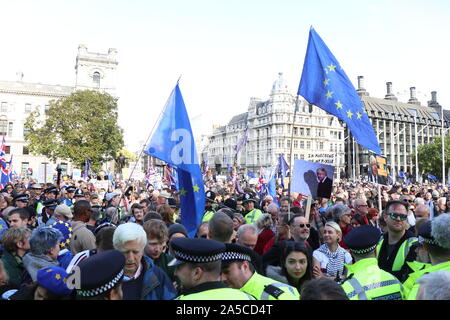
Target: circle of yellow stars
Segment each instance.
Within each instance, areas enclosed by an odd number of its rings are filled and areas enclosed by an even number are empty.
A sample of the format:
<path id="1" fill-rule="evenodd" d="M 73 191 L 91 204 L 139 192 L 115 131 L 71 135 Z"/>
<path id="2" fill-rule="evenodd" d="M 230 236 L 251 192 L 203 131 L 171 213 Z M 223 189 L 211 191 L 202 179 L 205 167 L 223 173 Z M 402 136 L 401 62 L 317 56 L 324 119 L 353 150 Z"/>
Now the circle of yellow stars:
<path id="1" fill-rule="evenodd" d="M 60 242 L 60 248 L 62 249 L 66 249 L 70 243 L 71 242 L 70 237 L 71 239 L 73 230 L 70 224 L 61 220 L 59 220 L 57 221 L 50 226 L 53 228 L 59 229 L 55 227 L 58 225 L 64 225 L 64 226 L 68 231 L 69 233 L 67 237 L 64 241 Z M 60 226 L 59 226 L 60 228 L 62 227 Z"/>
<path id="2" fill-rule="evenodd" d="M 331 72 L 336 72 L 335 70 L 337 66 L 332 63 L 330 65 L 325 68 L 324 67 L 325 74 L 329 74 Z M 358 112 L 356 112 L 356 117 L 357 121 L 363 117 L 363 114 L 367 114 L 366 110 L 362 106 L 362 113 Z M 333 98 L 334 91 L 327 90 L 326 96 L 327 100 Z M 337 105 L 336 106 L 337 110 L 342 109 L 343 109 L 344 105 L 339 100 L 333 104 Z M 331 79 L 326 77 L 325 78 L 323 82 L 323 83 L 325 87 L 329 86 L 330 84 Z M 347 116 L 350 119 L 354 119 L 352 118 L 355 114 L 355 113 L 351 112 L 351 110 L 347 110 L 346 112 Z M 341 66 L 339 70 L 343 70 Z"/>

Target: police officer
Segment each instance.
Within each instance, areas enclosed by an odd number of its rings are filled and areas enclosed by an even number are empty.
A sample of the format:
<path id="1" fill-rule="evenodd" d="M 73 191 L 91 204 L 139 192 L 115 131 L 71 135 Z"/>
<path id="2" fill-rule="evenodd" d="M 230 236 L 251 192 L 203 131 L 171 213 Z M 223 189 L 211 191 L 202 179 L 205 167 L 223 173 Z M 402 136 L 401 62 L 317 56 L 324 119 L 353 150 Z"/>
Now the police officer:
<path id="1" fill-rule="evenodd" d="M 216 212 L 215 211 L 212 206 L 215 201 L 216 196 L 215 192 L 211 191 L 207 191 L 205 195 L 205 210 L 202 222 L 206 222 L 210 220 L 214 214 Z"/>
<path id="2" fill-rule="evenodd" d="M 75 287 L 77 294 L 77 300 L 122 300 L 123 296 L 122 287 L 121 283 L 124 277 L 125 256 L 120 251 L 116 250 L 109 250 L 94 255 L 80 262 L 77 269 L 68 277 L 68 287 Z"/>
<path id="3" fill-rule="evenodd" d="M 350 251 L 355 261 L 354 265 L 344 265 L 348 270 L 348 275 L 346 279 L 341 285 L 350 300 L 402 300 L 404 296 L 403 292 L 402 285 L 395 276 L 379 268 L 377 260 L 375 256 L 375 251 L 381 235 L 378 229 L 369 225 L 365 225 L 351 230 L 344 239 L 345 244 Z"/>
<path id="4" fill-rule="evenodd" d="M 47 226 L 53 225 L 52 224 L 57 221 L 57 219 L 53 217 L 54 213 L 55 210 L 58 205 L 58 201 L 55 199 L 48 199 L 50 200 L 45 200 L 43 203 L 44 207 L 42 211 L 42 214 L 40 218 L 38 218 L 38 223 L 39 225 L 44 224 Z"/>
<path id="5" fill-rule="evenodd" d="M 428 228 L 431 226 L 430 237 L 422 237 L 421 242 L 425 247 L 429 255 L 431 263 L 432 265 L 421 270 L 422 274 L 417 277 L 419 280 L 422 275 L 437 271 L 450 271 L 450 239 L 449 235 L 450 225 L 450 214 L 442 214 L 432 219 L 431 224 L 428 222 L 420 227 Z M 420 287 L 416 280 L 408 296 L 408 300 L 415 300 Z"/>
<path id="6" fill-rule="evenodd" d="M 415 249 L 418 244 L 418 240 L 413 232 L 407 229 L 408 207 L 406 202 L 394 200 L 387 203 L 383 217 L 386 222 L 388 230 L 384 235 L 377 247 L 377 256 L 379 267 L 384 270 L 392 274 L 401 281 L 405 281 L 408 274 L 413 272 L 406 262 L 409 261 L 414 261 L 416 258 L 416 254 Z"/>
<path id="7" fill-rule="evenodd" d="M 299 300 L 300 296 L 298 291 L 295 287 L 279 282 L 267 277 L 262 276 L 255 271 L 256 259 L 256 253 L 249 248 L 236 244 L 226 243 L 226 250 L 222 258 L 222 269 L 221 278 L 229 287 L 234 288 L 251 295 L 258 300 Z"/>
<path id="8" fill-rule="evenodd" d="M 17 207 L 18 208 L 23 208 L 27 206 L 28 206 L 29 200 L 28 195 L 23 193 L 21 194 L 19 194 L 13 197 L 13 206 Z"/>
<path id="9" fill-rule="evenodd" d="M 68 186 L 66 189 L 66 193 L 67 193 L 65 198 L 63 198 L 62 203 L 63 204 L 67 205 L 68 207 L 72 207 L 74 203 L 74 194 L 77 188 L 74 186 Z"/>
<path id="10" fill-rule="evenodd" d="M 253 196 L 249 193 L 244 193 L 243 205 L 245 209 L 244 215 L 246 222 L 246 223 L 251 224 L 255 223 L 258 218 L 262 215 L 262 211 L 256 208 L 255 209 L 256 200 L 251 197 Z"/>
<path id="11" fill-rule="evenodd" d="M 73 204 L 77 201 L 82 200 L 86 200 L 84 193 L 82 189 L 79 188 L 75 190 L 73 198 Z"/>
<path id="12" fill-rule="evenodd" d="M 180 280 L 182 288 L 182 294 L 175 299 L 180 300 L 255 300 L 252 296 L 238 290 L 226 287 L 226 285 L 219 281 L 221 268 L 221 262 L 222 256 L 225 250 L 225 244 L 214 240 L 199 238 L 174 238 L 171 242 L 171 248 L 175 257 L 167 266 L 176 266 L 175 274 Z"/>

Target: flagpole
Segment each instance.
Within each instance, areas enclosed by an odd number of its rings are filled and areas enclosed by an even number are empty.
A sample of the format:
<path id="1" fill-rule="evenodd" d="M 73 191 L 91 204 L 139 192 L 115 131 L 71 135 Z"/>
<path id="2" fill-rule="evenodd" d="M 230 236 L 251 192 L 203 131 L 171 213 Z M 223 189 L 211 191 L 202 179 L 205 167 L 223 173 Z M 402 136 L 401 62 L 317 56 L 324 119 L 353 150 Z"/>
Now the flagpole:
<path id="1" fill-rule="evenodd" d="M 292 152 L 293 154 L 293 148 L 294 142 L 293 144 L 294 132 L 294 128 L 296 115 L 298 107 L 298 104 L 299 96 L 297 93 L 296 99 L 294 113 L 292 123 L 291 134 L 290 153 L 290 163 L 289 161 L 290 166 L 289 170 L 290 172 L 289 176 L 288 193 L 289 200 L 288 205 L 288 212 L 290 212 L 291 186 L 292 177 L 293 161 Z M 283 180 L 283 175 L 282 178 Z"/>
<path id="2" fill-rule="evenodd" d="M 445 139 L 444 126 L 443 107 L 441 107 L 441 118 L 442 126 L 441 124 L 442 130 L 441 128 L 442 136 L 442 183 L 444 186 L 445 182 L 445 153 L 444 155 L 445 148 L 444 143 Z"/>

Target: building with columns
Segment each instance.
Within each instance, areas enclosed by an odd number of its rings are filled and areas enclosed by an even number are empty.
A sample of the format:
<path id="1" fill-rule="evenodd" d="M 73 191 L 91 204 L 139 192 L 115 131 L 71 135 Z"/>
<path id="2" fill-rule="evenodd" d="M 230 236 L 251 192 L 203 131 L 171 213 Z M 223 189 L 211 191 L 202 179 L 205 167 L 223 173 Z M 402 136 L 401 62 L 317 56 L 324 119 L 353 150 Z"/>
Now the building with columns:
<path id="1" fill-rule="evenodd" d="M 317 107 L 310 105 L 303 99 L 291 93 L 281 73 L 274 83 L 268 99 L 251 98 L 247 111 L 233 117 L 226 125 L 214 127 L 207 146 L 201 152 L 202 160 L 208 162 L 209 167 L 219 169 L 222 173 L 226 172 L 228 162 L 233 165 L 236 155 L 235 146 L 244 134 L 245 129 L 248 125 L 248 142 L 239 152 L 236 163 L 240 168 L 244 168 L 248 171 L 258 171 L 260 167 L 269 167 L 277 164 L 278 158 L 283 153 L 288 164 L 292 164 L 294 159 L 303 159 L 309 161 L 325 163 L 336 166 L 335 174 L 344 171 L 345 162 L 344 151 L 344 129 L 337 118 Z M 291 142 L 293 146 L 292 159 L 290 158 Z M 297 104 L 298 110 L 294 118 L 294 111 Z"/>
<path id="2" fill-rule="evenodd" d="M 415 153 L 418 146 L 432 142 L 435 137 L 441 137 L 448 134 L 447 129 L 450 122 L 450 110 L 444 110 L 437 100 L 437 95 L 435 91 L 431 92 L 431 99 L 426 106 L 422 105 L 416 96 L 416 87 L 410 87 L 410 99 L 406 102 L 402 102 L 394 95 L 392 82 L 386 82 L 387 90 L 384 98 L 371 97 L 364 87 L 364 77 L 358 76 L 358 91 L 378 138 L 383 156 L 387 158 L 388 171 L 397 175 L 401 170 L 406 173 L 410 173 L 415 178 L 417 172 L 418 180 L 423 175 L 419 167 L 416 171 Z M 349 177 L 367 175 L 367 168 L 369 164 L 369 151 L 353 142 L 352 136 L 346 142 L 347 173 Z"/>
<path id="3" fill-rule="evenodd" d="M 20 175 L 26 175 L 29 168 L 32 168 L 32 176 L 43 182 L 55 173 L 56 164 L 60 164 L 63 170 L 63 174 L 71 174 L 73 168 L 68 160 L 60 159 L 54 163 L 45 157 L 29 154 L 24 137 L 25 132 L 24 123 L 31 112 L 38 109 L 43 121 L 48 110 L 50 101 L 68 96 L 77 90 L 98 90 L 115 96 L 115 72 L 118 63 L 116 57 L 117 49 L 109 49 L 107 53 L 90 53 L 85 45 L 79 45 L 75 66 L 75 84 L 68 86 L 24 82 L 24 76 L 22 72 L 17 73 L 17 81 L 0 81 L 0 135 L 4 135 L 6 140 L 6 155 L 7 162 L 13 154 L 13 169 Z"/>

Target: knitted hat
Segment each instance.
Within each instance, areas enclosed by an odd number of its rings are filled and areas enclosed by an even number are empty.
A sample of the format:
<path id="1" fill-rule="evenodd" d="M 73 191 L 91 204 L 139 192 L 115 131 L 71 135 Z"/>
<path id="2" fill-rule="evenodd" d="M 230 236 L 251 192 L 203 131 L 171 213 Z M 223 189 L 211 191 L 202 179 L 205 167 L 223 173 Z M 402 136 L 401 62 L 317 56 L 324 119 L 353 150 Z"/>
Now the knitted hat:
<path id="1" fill-rule="evenodd" d="M 71 241 L 72 236 L 72 232 L 73 230 L 71 224 L 67 222 L 60 220 L 58 220 L 49 227 L 51 227 L 56 229 L 60 231 L 63 236 L 63 238 L 60 243 L 60 249 L 68 249 L 69 246 Z"/>
<path id="2" fill-rule="evenodd" d="M 71 294 L 72 290 L 68 288 L 66 284 L 68 275 L 64 269 L 55 266 L 44 268 L 39 270 L 37 274 L 37 281 L 40 286 L 55 294 L 59 296 L 66 296 Z"/>
<path id="3" fill-rule="evenodd" d="M 176 233 L 181 233 L 188 237 L 188 234 L 186 228 L 181 224 L 172 224 L 168 229 L 168 235 L 170 239 L 172 235 Z"/>

